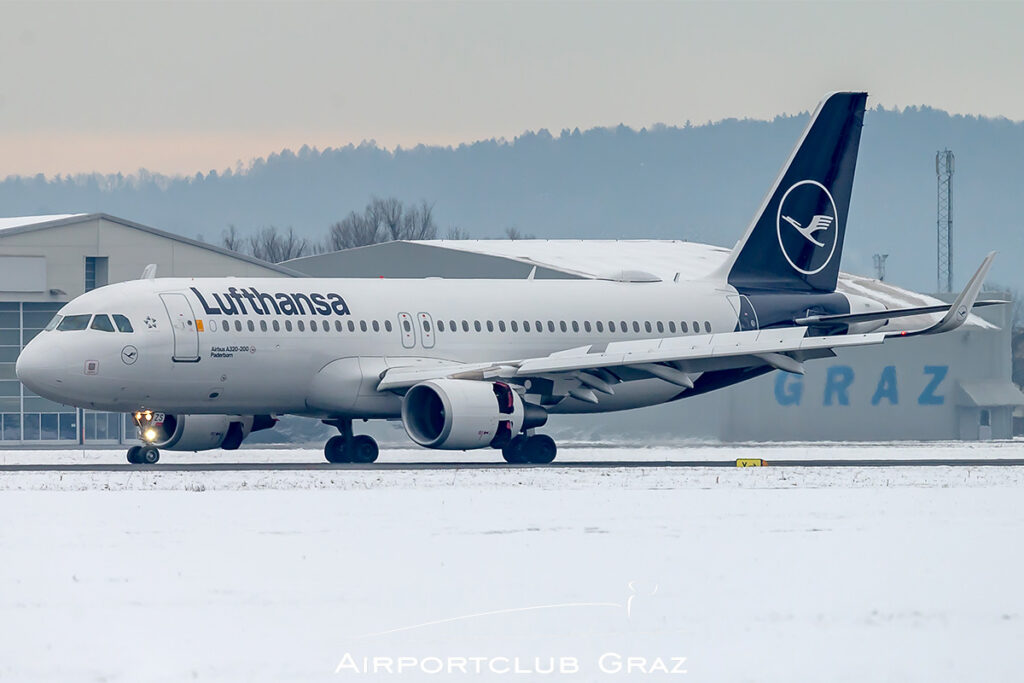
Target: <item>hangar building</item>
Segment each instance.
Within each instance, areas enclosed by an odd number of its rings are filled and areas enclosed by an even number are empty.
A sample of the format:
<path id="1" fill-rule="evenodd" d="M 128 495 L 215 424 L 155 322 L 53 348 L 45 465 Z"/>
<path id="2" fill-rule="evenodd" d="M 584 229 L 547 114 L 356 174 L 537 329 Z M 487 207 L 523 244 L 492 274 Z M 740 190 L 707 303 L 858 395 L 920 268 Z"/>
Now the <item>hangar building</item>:
<path id="1" fill-rule="evenodd" d="M 933 440 L 1010 438 L 1014 408 L 1024 405 L 1024 394 L 1012 383 L 1010 306 L 994 306 L 978 310 L 964 327 L 949 334 L 889 341 L 883 346 L 843 350 L 838 357 L 809 362 L 804 377 L 775 372 L 731 388 L 661 406 L 598 416 L 560 416 L 546 427 L 564 440 L 631 437 L 648 442 L 706 438 L 724 441 L 795 440 Z M 618 241 L 540 240 L 437 240 L 412 242 L 397 241 L 287 261 L 286 266 L 315 277 L 366 277 L 529 278 L 599 278 L 632 281 L 639 287 L 653 280 L 694 279 L 713 270 L 728 255 L 726 249 L 681 241 L 622 240 Z M 874 280 L 842 273 L 838 290 L 867 296 L 892 307 L 936 304 L 939 300 Z M 925 326 L 932 318 L 907 319 L 907 324 Z"/>
<path id="2" fill-rule="evenodd" d="M 135 427 L 120 414 L 84 411 L 52 402 L 31 393 L 15 378 L 15 363 L 19 352 L 66 302 L 87 291 L 111 283 L 139 278 L 147 264 L 156 263 L 159 276 L 216 276 L 235 275 L 294 276 L 295 272 L 220 248 L 106 214 L 96 213 L 0 218 L 0 446 L 31 446 L 118 443 L 135 436 Z"/>

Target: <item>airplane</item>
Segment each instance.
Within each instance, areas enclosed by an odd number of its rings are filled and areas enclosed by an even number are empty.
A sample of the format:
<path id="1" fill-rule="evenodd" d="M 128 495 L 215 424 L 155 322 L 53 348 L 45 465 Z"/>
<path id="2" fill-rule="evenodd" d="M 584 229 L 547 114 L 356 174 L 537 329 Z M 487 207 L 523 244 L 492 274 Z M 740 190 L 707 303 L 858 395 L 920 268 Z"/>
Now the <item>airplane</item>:
<path id="1" fill-rule="evenodd" d="M 868 298 L 836 291 L 867 93 L 837 92 L 824 97 L 744 234 L 721 267 L 697 280 L 675 281 L 505 279 L 157 278 L 151 265 L 140 280 L 112 284 L 81 295 L 65 305 L 19 355 L 15 372 L 25 387 L 50 400 L 89 409 L 132 413 L 142 443 L 127 450 L 129 463 L 156 464 L 160 450 L 237 449 L 250 433 L 273 427 L 279 414 L 317 418 L 339 430 L 323 448 L 327 462 L 368 464 L 378 458 L 378 446 L 370 436 L 353 434 L 354 420 L 400 420 L 412 441 L 431 450 L 500 449 L 507 463 L 549 464 L 558 451 L 553 438 L 537 432 L 551 415 L 625 410 L 675 401 L 740 383 L 773 371 L 803 373 L 805 361 L 834 356 L 842 348 L 884 343 L 886 339 L 948 332 L 964 324 L 973 306 L 1000 303 L 977 300 L 995 253 L 991 253 L 952 305 L 889 309 Z M 924 314 L 943 314 L 940 320 L 922 328 L 894 330 L 889 321 Z"/>

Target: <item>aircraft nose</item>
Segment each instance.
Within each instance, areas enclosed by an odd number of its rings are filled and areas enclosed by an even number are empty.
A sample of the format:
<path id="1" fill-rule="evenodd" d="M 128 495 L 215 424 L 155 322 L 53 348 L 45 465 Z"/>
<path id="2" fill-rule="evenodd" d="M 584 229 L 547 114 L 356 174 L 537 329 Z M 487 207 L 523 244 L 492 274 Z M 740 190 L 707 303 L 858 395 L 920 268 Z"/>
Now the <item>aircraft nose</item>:
<path id="1" fill-rule="evenodd" d="M 60 382 L 62 355 L 57 347 L 47 340 L 38 338 L 31 341 L 19 354 L 16 364 L 16 374 L 19 380 L 29 389 L 39 395 L 45 395 Z"/>

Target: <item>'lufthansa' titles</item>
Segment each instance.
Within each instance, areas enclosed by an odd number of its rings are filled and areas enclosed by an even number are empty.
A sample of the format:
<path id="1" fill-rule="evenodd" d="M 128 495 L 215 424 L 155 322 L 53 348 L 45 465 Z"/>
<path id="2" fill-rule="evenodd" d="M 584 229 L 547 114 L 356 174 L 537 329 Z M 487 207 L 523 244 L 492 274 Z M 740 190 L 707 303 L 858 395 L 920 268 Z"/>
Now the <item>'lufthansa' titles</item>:
<path id="1" fill-rule="evenodd" d="M 212 293 L 210 302 L 196 287 L 190 288 L 208 315 L 247 315 L 251 312 L 257 315 L 350 315 L 349 309 L 344 299 L 337 293 L 322 294 L 318 293 L 276 293 L 272 294 L 260 292 L 253 287 L 244 288 L 229 287 L 226 293 Z"/>

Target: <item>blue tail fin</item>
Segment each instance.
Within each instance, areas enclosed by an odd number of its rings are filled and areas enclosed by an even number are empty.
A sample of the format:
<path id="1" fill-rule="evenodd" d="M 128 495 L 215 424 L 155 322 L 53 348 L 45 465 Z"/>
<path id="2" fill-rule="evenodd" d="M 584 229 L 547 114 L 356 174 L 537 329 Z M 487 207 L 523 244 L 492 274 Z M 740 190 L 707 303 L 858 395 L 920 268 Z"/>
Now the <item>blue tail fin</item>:
<path id="1" fill-rule="evenodd" d="M 783 168 L 742 240 L 737 244 L 723 268 L 729 284 L 743 290 L 831 292 L 836 287 L 867 94 L 844 92 L 827 95 L 820 103 L 787 163 Z"/>

